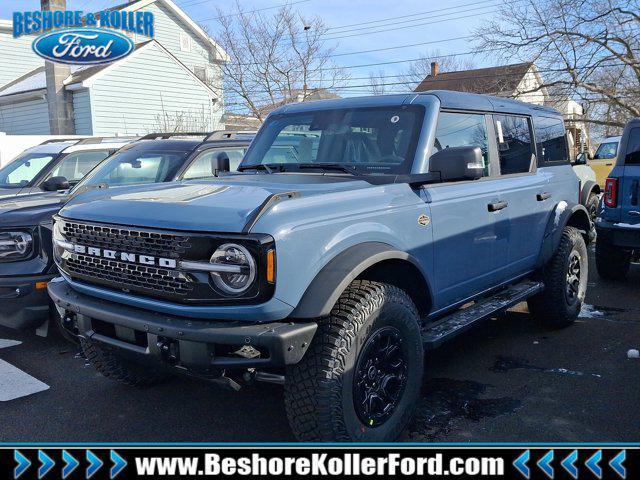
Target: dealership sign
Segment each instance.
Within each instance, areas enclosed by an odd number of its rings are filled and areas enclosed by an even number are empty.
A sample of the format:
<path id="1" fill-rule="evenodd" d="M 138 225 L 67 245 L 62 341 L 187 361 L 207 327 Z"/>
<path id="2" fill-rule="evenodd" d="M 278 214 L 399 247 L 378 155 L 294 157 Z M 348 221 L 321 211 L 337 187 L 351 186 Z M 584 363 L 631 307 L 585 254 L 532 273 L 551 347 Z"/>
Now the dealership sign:
<path id="1" fill-rule="evenodd" d="M 35 53 L 46 60 L 58 63 L 86 65 L 92 65 L 109 63 L 125 57 L 133 51 L 135 46 L 132 40 L 121 31 L 154 38 L 154 18 L 151 12 L 110 11 L 106 10 L 97 14 L 89 13 L 84 16 L 82 11 L 39 11 L 13 12 L 13 34 L 15 38 L 25 35 L 41 34 L 33 41 L 32 48 Z"/>

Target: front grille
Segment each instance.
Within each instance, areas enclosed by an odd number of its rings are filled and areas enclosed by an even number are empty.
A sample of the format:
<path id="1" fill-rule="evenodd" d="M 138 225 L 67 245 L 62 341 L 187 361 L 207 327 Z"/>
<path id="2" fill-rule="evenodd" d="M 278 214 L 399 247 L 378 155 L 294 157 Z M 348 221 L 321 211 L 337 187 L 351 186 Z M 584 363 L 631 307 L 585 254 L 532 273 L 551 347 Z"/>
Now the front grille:
<path id="1" fill-rule="evenodd" d="M 94 225 L 72 222 L 62 221 L 62 230 L 66 238 L 74 244 L 89 245 L 94 247 L 166 258 L 184 258 L 191 246 L 189 237 L 174 234 L 153 232 L 144 230 L 122 227 Z"/>
<path id="2" fill-rule="evenodd" d="M 65 266 L 67 271 L 73 276 L 82 277 L 88 277 L 96 281 L 110 285 L 118 285 L 121 289 L 134 290 L 170 297 L 175 296 L 185 296 L 193 290 L 193 285 L 184 275 L 177 271 L 125 263 L 112 260 L 103 259 L 76 254 L 72 254 L 67 258 Z"/>

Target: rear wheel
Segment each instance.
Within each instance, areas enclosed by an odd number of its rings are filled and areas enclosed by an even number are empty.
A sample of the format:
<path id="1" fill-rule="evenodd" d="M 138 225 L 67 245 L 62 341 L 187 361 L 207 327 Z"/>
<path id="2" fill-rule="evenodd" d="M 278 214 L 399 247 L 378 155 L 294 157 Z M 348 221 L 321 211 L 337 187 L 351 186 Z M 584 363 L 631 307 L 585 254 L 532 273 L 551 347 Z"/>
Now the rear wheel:
<path id="1" fill-rule="evenodd" d="M 563 327 L 572 323 L 578 317 L 586 293 L 588 276 L 588 254 L 585 242 L 580 231 L 573 227 L 565 227 L 562 234 L 560 243 L 554 255 L 544 267 L 540 273 L 545 285 L 544 291 L 528 300 L 529 311 L 545 325 L 555 328 Z"/>
<path id="2" fill-rule="evenodd" d="M 629 270 L 631 261 L 631 252 L 615 246 L 610 243 L 604 238 L 598 238 L 596 245 L 596 266 L 599 276 L 607 280 L 623 280 L 626 276 Z"/>
<path id="3" fill-rule="evenodd" d="M 300 363 L 288 368 L 285 386 L 285 405 L 292 430 L 298 439 L 308 441 L 377 441 L 392 440 L 398 437 L 410 419 L 418 398 L 423 372 L 423 351 L 417 311 L 412 301 L 404 291 L 390 285 L 367 281 L 354 281 L 342 295 L 328 318 L 320 320 L 319 328 L 305 356 Z"/>
<path id="4" fill-rule="evenodd" d="M 596 219 L 598 214 L 599 200 L 599 195 L 593 192 L 591 192 L 588 198 L 585 206 L 587 210 L 590 217 L 592 224 Z"/>

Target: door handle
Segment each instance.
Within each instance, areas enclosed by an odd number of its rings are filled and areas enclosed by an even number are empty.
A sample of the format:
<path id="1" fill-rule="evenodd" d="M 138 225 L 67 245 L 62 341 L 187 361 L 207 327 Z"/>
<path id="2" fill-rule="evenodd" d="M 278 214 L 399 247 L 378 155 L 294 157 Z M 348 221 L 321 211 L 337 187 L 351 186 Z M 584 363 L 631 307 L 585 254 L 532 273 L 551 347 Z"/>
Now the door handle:
<path id="1" fill-rule="evenodd" d="M 536 195 L 537 201 L 543 201 L 550 198 L 551 196 L 551 194 L 547 192 L 543 192 Z"/>
<path id="2" fill-rule="evenodd" d="M 507 208 L 508 204 L 507 202 L 501 201 L 500 202 L 492 203 L 488 204 L 488 208 L 489 212 L 493 212 L 501 210 L 505 208 Z"/>
<path id="3" fill-rule="evenodd" d="M 640 211 L 634 211 L 632 210 L 628 212 L 629 216 L 636 217 L 640 217 Z"/>

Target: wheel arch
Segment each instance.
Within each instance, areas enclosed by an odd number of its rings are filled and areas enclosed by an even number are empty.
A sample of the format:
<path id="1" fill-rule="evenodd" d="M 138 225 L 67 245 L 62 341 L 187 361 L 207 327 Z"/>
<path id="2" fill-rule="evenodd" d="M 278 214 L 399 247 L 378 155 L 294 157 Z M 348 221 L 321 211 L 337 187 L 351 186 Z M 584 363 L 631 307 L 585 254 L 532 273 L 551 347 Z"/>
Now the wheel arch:
<path id="1" fill-rule="evenodd" d="M 582 204 L 570 203 L 562 201 L 555 206 L 554 210 L 548 220 L 537 264 L 537 268 L 545 265 L 552 256 L 560 243 L 562 233 L 565 227 L 570 226 L 577 228 L 585 239 L 585 243 L 589 244 L 591 237 L 592 226 L 588 211 Z"/>
<path id="2" fill-rule="evenodd" d="M 601 192 L 600 186 L 595 182 L 591 180 L 587 180 L 582 187 L 580 202 L 583 206 L 586 206 L 589 196 L 593 193 L 600 194 Z"/>
<path id="3" fill-rule="evenodd" d="M 420 314 L 426 313 L 431 306 L 431 293 L 430 286 L 416 259 L 407 253 L 396 249 L 390 245 L 378 242 L 365 242 L 348 248 L 336 256 L 325 265 L 308 287 L 291 315 L 292 318 L 316 318 L 329 315 L 340 296 L 353 280 L 362 279 L 384 282 L 401 288 L 412 298 Z"/>

